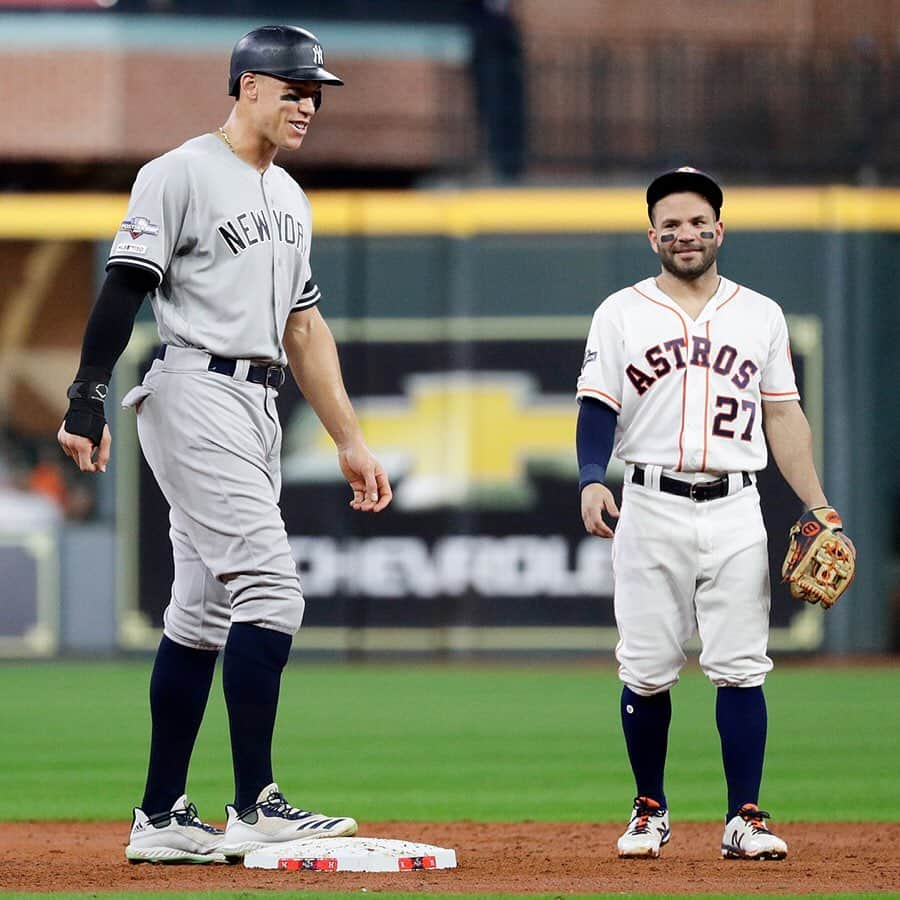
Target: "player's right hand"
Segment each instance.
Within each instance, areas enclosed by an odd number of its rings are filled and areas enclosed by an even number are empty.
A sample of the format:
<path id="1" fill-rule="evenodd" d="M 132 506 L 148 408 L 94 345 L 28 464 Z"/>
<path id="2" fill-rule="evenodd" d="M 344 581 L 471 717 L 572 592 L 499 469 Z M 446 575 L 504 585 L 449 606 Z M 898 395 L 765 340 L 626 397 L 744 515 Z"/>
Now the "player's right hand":
<path id="1" fill-rule="evenodd" d="M 352 509 L 365 512 L 380 512 L 390 504 L 392 497 L 392 492 L 387 474 L 381 465 L 362 441 L 358 440 L 340 448 L 338 456 L 340 467 L 353 492 L 353 498 L 349 504 Z"/>
<path id="2" fill-rule="evenodd" d="M 94 445 L 89 438 L 79 435 L 70 434 L 65 428 L 65 422 L 60 427 L 57 436 L 58 441 L 66 455 L 72 458 L 82 472 L 105 472 L 110 457 L 111 435 L 108 425 L 104 425 L 102 435 L 99 446 Z"/>
<path id="3" fill-rule="evenodd" d="M 585 486 L 581 493 L 581 508 L 582 518 L 586 531 L 593 535 L 605 538 L 613 538 L 613 531 L 603 517 L 604 512 L 614 518 L 618 518 L 619 512 L 611 491 L 605 485 L 598 483 L 592 483 Z"/>

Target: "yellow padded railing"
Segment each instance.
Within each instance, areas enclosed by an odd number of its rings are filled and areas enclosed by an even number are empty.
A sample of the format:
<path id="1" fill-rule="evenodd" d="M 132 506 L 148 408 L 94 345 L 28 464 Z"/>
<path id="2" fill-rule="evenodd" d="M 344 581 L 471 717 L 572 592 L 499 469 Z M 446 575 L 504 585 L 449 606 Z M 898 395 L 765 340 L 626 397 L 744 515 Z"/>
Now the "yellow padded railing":
<path id="1" fill-rule="evenodd" d="M 315 235 L 408 235 L 431 234 L 465 237 L 478 234 L 630 232 L 648 225 L 642 190 L 637 188 L 527 189 L 426 192 L 328 191 L 311 193 Z M 728 229 L 757 231 L 900 231 L 900 189 L 856 188 L 842 186 L 727 189 L 722 217 Z M 126 211 L 127 197 L 121 194 L 0 194 L 0 239 L 111 239 Z"/>

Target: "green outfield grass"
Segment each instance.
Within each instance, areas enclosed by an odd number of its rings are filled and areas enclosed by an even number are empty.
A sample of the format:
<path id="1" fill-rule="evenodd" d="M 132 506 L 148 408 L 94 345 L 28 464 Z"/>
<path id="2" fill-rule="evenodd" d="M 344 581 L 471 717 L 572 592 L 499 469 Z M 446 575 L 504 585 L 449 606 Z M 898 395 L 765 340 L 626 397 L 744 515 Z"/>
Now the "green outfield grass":
<path id="1" fill-rule="evenodd" d="M 619 684 L 611 666 L 306 666 L 292 660 L 284 679 L 275 750 L 276 777 L 287 796 L 299 805 L 352 815 L 362 820 L 524 820 L 623 821 L 634 791 L 620 734 L 618 715 Z M 3 664 L 0 668 L 0 820 L 53 819 L 126 820 L 142 794 L 149 731 L 147 697 L 150 659 L 120 663 Z M 782 666 L 768 679 L 769 749 L 761 803 L 779 820 L 900 820 L 900 784 L 897 698 L 900 694 L 900 669 Z M 724 791 L 714 717 L 714 688 L 692 667 L 673 691 L 673 715 L 666 794 L 679 819 L 710 820 L 723 815 Z M 233 791 L 225 712 L 218 679 L 192 764 L 188 792 L 209 820 L 220 821 Z"/>

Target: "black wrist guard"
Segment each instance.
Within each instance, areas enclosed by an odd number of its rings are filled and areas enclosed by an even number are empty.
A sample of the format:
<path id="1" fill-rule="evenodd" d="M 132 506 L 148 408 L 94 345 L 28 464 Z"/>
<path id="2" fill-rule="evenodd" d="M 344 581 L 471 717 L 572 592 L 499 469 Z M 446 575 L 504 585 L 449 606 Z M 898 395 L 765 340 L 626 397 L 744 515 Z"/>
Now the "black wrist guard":
<path id="1" fill-rule="evenodd" d="M 89 438 L 95 446 L 99 445 L 106 422 L 104 406 L 103 402 L 108 394 L 108 385 L 103 382 L 76 381 L 68 389 L 67 396 L 70 402 L 64 421 L 65 430 L 71 434 Z"/>
<path id="2" fill-rule="evenodd" d="M 107 383 L 99 381 L 76 380 L 69 388 L 67 392 L 67 397 L 70 401 L 77 399 L 98 403 L 102 414 L 103 408 L 103 404 L 108 394 L 109 388 Z"/>

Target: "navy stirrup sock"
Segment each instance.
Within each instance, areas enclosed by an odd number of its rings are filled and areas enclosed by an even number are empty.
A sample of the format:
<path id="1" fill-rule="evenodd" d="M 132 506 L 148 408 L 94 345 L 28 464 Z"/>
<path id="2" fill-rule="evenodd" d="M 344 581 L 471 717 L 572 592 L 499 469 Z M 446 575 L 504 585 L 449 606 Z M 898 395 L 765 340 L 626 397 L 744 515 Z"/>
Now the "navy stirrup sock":
<path id="1" fill-rule="evenodd" d="M 620 709 L 627 750 L 637 789 L 637 795 L 648 797 L 658 801 L 664 809 L 668 807 L 663 787 L 669 725 L 671 720 L 671 698 L 668 690 L 646 698 L 637 694 L 625 685 L 622 692 Z"/>
<path id="2" fill-rule="evenodd" d="M 182 646 L 163 636 L 158 649 L 150 681 L 151 741 L 147 780 L 141 809 L 150 816 L 170 810 L 173 804 L 185 791 L 190 758 L 208 699 L 218 652 Z"/>
<path id="3" fill-rule="evenodd" d="M 282 671 L 289 656 L 292 640 L 290 635 L 246 623 L 232 623 L 226 644 L 223 665 L 223 684 L 229 719 L 235 782 L 235 807 L 239 812 L 256 803 L 260 790 L 273 781 L 271 750 Z"/>
<path id="4" fill-rule="evenodd" d="M 716 721 L 721 741 L 722 755 L 728 792 L 728 820 L 736 815 L 741 806 L 746 803 L 758 803 L 767 733 L 767 712 L 762 686 L 748 688 L 730 687 L 718 687 L 716 703 Z"/>

